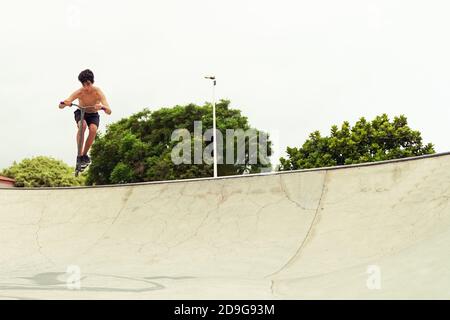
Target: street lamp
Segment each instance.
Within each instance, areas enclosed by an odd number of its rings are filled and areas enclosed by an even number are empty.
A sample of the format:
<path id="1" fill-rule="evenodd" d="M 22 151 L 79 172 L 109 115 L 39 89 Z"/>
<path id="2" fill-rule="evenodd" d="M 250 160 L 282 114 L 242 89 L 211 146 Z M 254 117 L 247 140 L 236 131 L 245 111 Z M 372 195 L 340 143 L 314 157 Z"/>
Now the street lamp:
<path id="1" fill-rule="evenodd" d="M 212 90 L 213 117 L 213 154 L 214 170 L 214 178 L 218 178 L 217 161 L 217 149 L 216 128 L 216 108 L 215 95 L 216 77 L 214 76 L 205 76 L 205 79 L 212 80 L 213 85 Z"/>

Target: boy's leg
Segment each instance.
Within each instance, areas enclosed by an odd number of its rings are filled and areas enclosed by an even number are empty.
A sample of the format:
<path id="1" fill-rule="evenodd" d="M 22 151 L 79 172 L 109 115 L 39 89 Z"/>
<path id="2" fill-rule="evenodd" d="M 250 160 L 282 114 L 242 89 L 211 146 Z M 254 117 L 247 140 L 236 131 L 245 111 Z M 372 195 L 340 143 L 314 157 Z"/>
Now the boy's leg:
<path id="1" fill-rule="evenodd" d="M 87 154 L 95 139 L 97 132 L 98 128 L 96 124 L 91 123 L 89 126 L 89 135 L 84 146 L 84 149 L 82 155 L 87 155 Z"/>
<path id="2" fill-rule="evenodd" d="M 84 134 L 86 130 L 87 126 L 87 125 L 86 121 L 83 121 L 83 126 L 81 132 L 79 129 L 79 123 L 77 126 L 78 130 L 77 131 L 76 139 L 78 147 L 78 156 L 82 156 L 83 155 L 82 150 L 83 152 L 84 138 Z M 81 135 L 81 141 L 80 138 L 80 133 Z"/>

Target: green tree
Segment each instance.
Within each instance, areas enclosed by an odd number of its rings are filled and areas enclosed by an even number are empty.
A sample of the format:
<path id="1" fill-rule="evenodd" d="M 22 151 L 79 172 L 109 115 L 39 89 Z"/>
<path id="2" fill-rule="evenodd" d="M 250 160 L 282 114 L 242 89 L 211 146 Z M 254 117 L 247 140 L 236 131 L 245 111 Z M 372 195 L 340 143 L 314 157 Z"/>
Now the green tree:
<path id="1" fill-rule="evenodd" d="M 162 108 L 156 111 L 144 110 L 108 126 L 106 133 L 99 135 L 92 147 L 91 154 L 92 161 L 87 176 L 87 184 L 95 185 L 128 183 L 193 178 L 208 177 L 212 176 L 213 166 L 209 164 L 194 164 L 194 151 L 191 152 L 191 164 L 174 164 L 171 157 L 172 150 L 179 141 L 171 141 L 172 133 L 177 129 L 187 129 L 191 135 L 191 144 L 194 145 L 194 121 L 202 121 L 203 131 L 212 127 L 212 106 L 209 102 L 202 106 L 191 104 L 184 106 L 177 106 L 170 108 Z M 238 129 L 247 130 L 251 129 L 247 118 L 241 115 L 241 111 L 229 107 L 230 101 L 222 100 L 216 105 L 217 127 L 226 137 L 226 129 Z M 245 164 L 218 164 L 218 171 L 219 176 L 261 172 L 262 168 L 271 168 L 270 163 L 262 164 L 260 160 L 255 164 L 251 164 L 248 146 L 252 143 L 258 142 L 246 140 Z M 267 154 L 271 156 L 271 142 L 268 141 Z M 237 140 L 234 140 L 235 154 L 237 153 Z M 204 149 L 210 142 L 203 141 L 202 145 Z M 224 150 L 226 145 L 224 140 Z"/>
<path id="2" fill-rule="evenodd" d="M 39 156 L 29 159 L 25 159 L 18 163 L 14 162 L 12 166 L 2 171 L 0 175 L 15 179 L 15 187 L 22 187 L 37 188 L 42 187 L 64 187 L 84 185 L 84 177 L 79 175 L 78 179 L 74 177 L 74 168 L 70 167 L 62 161 L 54 159 L 50 157 Z"/>
<path id="3" fill-rule="evenodd" d="M 432 143 L 423 145 L 420 132 L 412 130 L 408 125 L 407 118 L 403 115 L 396 117 L 391 121 L 385 113 L 370 122 L 361 117 L 352 128 L 348 122 L 344 122 L 339 130 L 337 125 L 332 126 L 330 136 L 322 137 L 319 131 L 312 132 L 301 148 L 287 148 L 288 159 L 280 158 L 280 171 L 290 170 L 344 165 L 378 161 L 410 157 L 435 153 Z"/>

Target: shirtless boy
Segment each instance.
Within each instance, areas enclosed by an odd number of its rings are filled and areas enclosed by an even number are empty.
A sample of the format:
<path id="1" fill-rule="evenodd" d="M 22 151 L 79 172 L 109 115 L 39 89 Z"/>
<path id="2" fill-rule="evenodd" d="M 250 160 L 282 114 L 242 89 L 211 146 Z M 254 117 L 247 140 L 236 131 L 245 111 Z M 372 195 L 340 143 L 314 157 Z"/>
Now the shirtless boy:
<path id="1" fill-rule="evenodd" d="M 79 74 L 78 79 L 81 83 L 82 87 L 76 91 L 67 99 L 60 103 L 59 108 L 63 109 L 68 106 L 70 107 L 74 100 L 78 99 L 80 107 L 85 107 L 86 109 L 85 116 L 82 129 L 84 134 L 87 127 L 89 130 L 89 134 L 85 143 L 83 141 L 80 150 L 77 159 L 77 163 L 80 163 L 82 169 L 86 168 L 90 163 L 90 159 L 88 155 L 88 152 L 95 139 L 99 124 L 100 118 L 98 111 L 102 110 L 109 115 L 111 114 L 111 110 L 104 94 L 98 87 L 93 86 L 94 82 L 94 73 L 88 69 L 83 71 Z M 78 124 L 81 118 L 81 112 L 79 109 L 74 112 L 75 116 L 75 120 L 78 128 Z M 79 131 L 77 134 L 77 141 L 79 140 Z"/>

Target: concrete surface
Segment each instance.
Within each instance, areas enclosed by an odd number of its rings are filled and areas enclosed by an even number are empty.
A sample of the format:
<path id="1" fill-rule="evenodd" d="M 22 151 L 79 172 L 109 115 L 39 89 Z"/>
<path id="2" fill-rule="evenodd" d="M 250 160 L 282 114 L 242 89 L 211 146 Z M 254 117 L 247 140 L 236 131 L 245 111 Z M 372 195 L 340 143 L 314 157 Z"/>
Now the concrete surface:
<path id="1" fill-rule="evenodd" d="M 235 177 L 106 187 L 34 190 L 0 189 L 0 298 L 5 299 L 110 299 L 337 299 L 344 298 L 369 299 L 450 298 L 450 154 L 350 167 Z M 82 280 L 77 281 L 78 270 Z"/>

